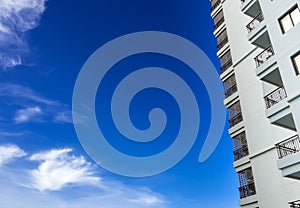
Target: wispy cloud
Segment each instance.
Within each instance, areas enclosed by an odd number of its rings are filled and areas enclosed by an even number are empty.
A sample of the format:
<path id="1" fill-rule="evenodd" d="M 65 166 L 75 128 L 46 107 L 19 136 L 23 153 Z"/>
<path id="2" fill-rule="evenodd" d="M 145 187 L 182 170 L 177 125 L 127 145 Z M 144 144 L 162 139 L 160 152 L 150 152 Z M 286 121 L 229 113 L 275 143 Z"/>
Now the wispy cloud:
<path id="1" fill-rule="evenodd" d="M 157 195 L 152 193 L 153 194 L 149 194 L 143 193 L 142 194 L 134 199 L 130 199 L 128 200 L 138 205 L 145 206 L 150 206 L 152 207 L 159 204 L 164 204 L 165 202 L 162 198 Z"/>
<path id="2" fill-rule="evenodd" d="M 26 131 L 20 132 L 15 132 L 5 131 L 1 131 L 1 128 L 0 131 L 0 137 L 17 137 L 25 135 L 25 134 L 30 133 Z"/>
<path id="3" fill-rule="evenodd" d="M 23 55 L 29 51 L 26 40 L 25 36 L 28 31 L 33 29 L 37 27 L 40 19 L 45 9 L 45 4 L 46 0 L 0 0 L 0 46 L 1 44 L 0 53 L 0 66 L 5 69 L 19 65 L 23 64 Z"/>
<path id="4" fill-rule="evenodd" d="M 25 156 L 26 154 L 24 151 L 17 146 L 15 145 L 3 145 L 1 146 L 0 147 L 0 166 L 4 165 L 17 158 L 20 158 Z"/>
<path id="5" fill-rule="evenodd" d="M 15 84 L 0 82 L 0 96 L 5 97 L 12 97 L 18 99 L 24 99 L 26 100 L 44 104 L 49 105 L 58 105 L 60 104 L 56 101 L 52 101 L 54 100 L 47 99 L 41 96 L 37 93 L 31 89 L 27 87 Z"/>
<path id="6" fill-rule="evenodd" d="M 68 106 L 57 101 L 45 98 L 35 91 L 28 87 L 10 83 L 0 82 L 0 104 L 6 105 L 6 109 L 12 108 L 16 109 L 14 115 L 7 117 L 13 117 L 15 123 L 33 122 L 50 122 L 48 121 L 59 123 L 72 123 L 72 113 L 69 109 Z"/>
<path id="7" fill-rule="evenodd" d="M 50 151 L 35 154 L 30 157 L 30 160 L 42 162 L 37 169 L 31 171 L 31 175 L 33 180 L 32 187 L 41 191 L 49 190 L 51 191 L 55 190 L 59 190 L 66 186 L 71 184 L 74 185 L 78 184 L 83 185 L 96 185 L 100 182 L 100 178 L 93 175 L 95 175 L 93 168 L 89 162 L 87 162 L 83 156 L 76 156 L 71 154 L 72 149 L 55 149 Z"/>
<path id="8" fill-rule="evenodd" d="M 34 106 L 36 107 L 29 107 L 25 109 L 18 110 L 14 119 L 16 123 L 22 123 L 30 121 L 32 121 L 32 119 L 38 119 L 38 116 L 42 115 L 42 109 L 38 106 Z"/>
<path id="9" fill-rule="evenodd" d="M 54 121 L 61 123 L 73 123 L 72 116 L 72 112 L 70 111 L 65 111 L 63 112 L 58 112 L 55 117 Z"/>
<path id="10" fill-rule="evenodd" d="M 118 208 L 122 207 L 131 208 L 151 208 L 149 207 L 162 208 L 173 207 L 165 198 L 164 196 L 145 187 L 129 186 L 123 184 L 116 180 L 108 179 L 99 175 L 94 166 L 81 155 L 75 155 L 74 151 L 70 148 L 56 149 L 41 152 L 24 157 L 26 153 L 15 145 L 9 146 L 1 146 L 6 148 L 6 153 L 13 152 L 5 155 L 15 155 L 8 157 L 11 159 L 6 159 L 6 164 L 15 159 L 19 158 L 20 161 L 29 162 L 33 163 L 26 167 L 19 168 L 15 165 L 13 170 L 4 168 L 0 170 L 0 206 L 13 208 L 30 207 L 49 208 L 53 207 L 60 208 L 69 208 L 96 207 L 101 207 Z M 37 168 L 33 166 L 37 163 Z M 72 188 L 76 185 L 76 189 Z"/>

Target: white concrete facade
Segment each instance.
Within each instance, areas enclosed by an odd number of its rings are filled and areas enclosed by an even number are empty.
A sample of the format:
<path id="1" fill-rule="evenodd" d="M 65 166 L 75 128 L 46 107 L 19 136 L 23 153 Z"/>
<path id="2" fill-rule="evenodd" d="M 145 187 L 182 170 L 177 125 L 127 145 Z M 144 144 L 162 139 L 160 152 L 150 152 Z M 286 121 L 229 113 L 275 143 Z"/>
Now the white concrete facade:
<path id="1" fill-rule="evenodd" d="M 300 53 L 300 25 L 298 11 L 300 7 L 300 0 L 211 0 L 212 6 L 211 16 L 215 21 L 215 30 L 214 34 L 218 40 L 218 50 L 217 54 L 221 61 L 222 74 L 219 76 L 224 83 L 226 96 L 224 103 L 229 110 L 230 126 L 229 133 L 233 139 L 235 148 L 234 154 L 235 158 L 234 166 L 238 174 L 241 187 L 239 189 L 241 197 L 239 203 L 242 208 L 279 208 L 300 207 L 300 183 L 300 142 L 299 138 L 300 132 L 300 76 L 297 72 L 297 65 L 295 59 Z M 227 36 L 223 36 L 226 29 Z"/>

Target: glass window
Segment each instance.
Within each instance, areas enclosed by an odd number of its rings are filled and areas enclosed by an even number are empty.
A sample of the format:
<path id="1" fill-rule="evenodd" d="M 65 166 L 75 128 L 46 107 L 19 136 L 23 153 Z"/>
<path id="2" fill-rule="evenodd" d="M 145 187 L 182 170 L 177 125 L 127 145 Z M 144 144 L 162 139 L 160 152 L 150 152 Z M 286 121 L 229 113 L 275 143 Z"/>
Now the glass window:
<path id="1" fill-rule="evenodd" d="M 298 7 L 296 7 L 284 16 L 278 21 L 280 21 L 281 29 L 282 27 L 282 32 L 285 33 L 293 27 L 300 22 L 300 11 Z"/>
<path id="2" fill-rule="evenodd" d="M 300 73 L 300 51 L 298 54 L 292 57 L 293 64 L 297 75 L 299 75 Z"/>
<path id="3" fill-rule="evenodd" d="M 300 22 L 300 12 L 299 8 L 294 9 L 291 13 L 291 17 L 294 24 L 295 25 Z"/>
<path id="4" fill-rule="evenodd" d="M 237 91 L 237 89 L 235 76 L 234 74 L 232 75 L 227 79 L 224 81 L 225 95 L 226 98 L 230 96 Z"/>
<path id="5" fill-rule="evenodd" d="M 281 18 L 281 23 L 284 34 L 285 33 L 293 27 L 293 24 L 289 15 L 287 16 L 282 19 Z"/>
<path id="6" fill-rule="evenodd" d="M 227 52 L 220 58 L 221 64 L 222 65 L 226 64 L 227 62 L 231 60 L 231 54 L 229 50 L 228 52 Z"/>

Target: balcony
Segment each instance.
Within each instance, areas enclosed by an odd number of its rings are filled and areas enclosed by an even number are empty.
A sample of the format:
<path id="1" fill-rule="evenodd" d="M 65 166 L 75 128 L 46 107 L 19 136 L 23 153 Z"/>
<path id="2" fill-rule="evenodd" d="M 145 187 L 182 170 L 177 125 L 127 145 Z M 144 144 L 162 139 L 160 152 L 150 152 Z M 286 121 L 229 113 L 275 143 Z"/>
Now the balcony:
<path id="1" fill-rule="evenodd" d="M 286 177 L 300 180 L 300 144 L 299 135 L 296 135 L 277 144 L 276 145 L 277 150 L 279 159 L 277 162 L 278 163 L 278 167 L 281 171 L 283 176 Z"/>
<path id="2" fill-rule="evenodd" d="M 290 202 L 289 203 L 290 208 L 300 208 L 300 200 L 296 200 L 298 201 Z"/>
<path id="3" fill-rule="evenodd" d="M 251 17 L 255 17 L 261 10 L 258 0 L 241 0 L 241 8 L 242 12 L 243 12 L 247 15 Z"/>
<path id="4" fill-rule="evenodd" d="M 233 63 L 232 64 L 232 59 L 230 59 L 219 68 L 221 69 L 222 73 L 226 71 L 227 69 L 231 67 Z"/>
<path id="5" fill-rule="evenodd" d="M 218 7 L 221 3 L 221 0 L 216 0 L 218 1 L 212 1 L 212 5 L 211 9 L 212 11 Z"/>
<path id="6" fill-rule="evenodd" d="M 226 98 L 227 98 L 237 91 L 237 85 L 236 84 L 230 87 L 231 88 L 226 89 L 224 93 Z"/>
<path id="7" fill-rule="evenodd" d="M 263 15 L 261 12 L 255 17 L 254 18 L 246 27 L 247 27 L 248 33 L 251 33 L 256 27 L 257 29 L 258 24 L 259 26 L 260 24 L 264 19 Z"/>
<path id="8" fill-rule="evenodd" d="M 267 28 L 265 23 L 264 22 L 264 17 L 262 12 L 261 12 L 256 16 L 255 16 L 251 22 L 246 26 L 248 33 L 247 37 L 249 42 L 252 44 L 261 48 L 266 48 L 271 45 L 271 43 Z"/>
<path id="9" fill-rule="evenodd" d="M 241 199 L 251 196 L 256 194 L 255 184 L 254 183 L 250 183 L 250 184 L 243 186 L 239 188 L 240 196 Z"/>
<path id="10" fill-rule="evenodd" d="M 222 25 L 223 22 L 225 22 L 225 20 L 224 16 L 222 17 L 221 18 L 214 26 L 215 31 L 220 25 Z"/>
<path id="11" fill-rule="evenodd" d="M 296 153 L 300 151 L 300 143 L 299 136 L 297 135 L 295 136 L 285 140 L 282 142 L 278 144 L 276 144 L 277 151 L 278 153 L 279 159 L 281 159 L 285 157 Z"/>
<path id="12" fill-rule="evenodd" d="M 264 64 L 268 59 L 275 55 L 274 51 L 272 47 L 273 46 L 270 46 L 262 52 L 257 56 L 254 58 L 256 65 L 257 68 Z"/>
<path id="13" fill-rule="evenodd" d="M 230 128 L 231 127 L 232 127 L 241 122 L 242 120 L 243 122 L 243 118 L 241 113 L 238 113 L 237 115 L 232 118 L 229 119 Z"/>
<path id="14" fill-rule="evenodd" d="M 234 161 L 236 161 L 240 159 L 249 155 L 249 151 L 247 146 L 245 146 L 241 148 L 237 150 L 236 150 L 233 152 L 234 156 Z"/>
<path id="15" fill-rule="evenodd" d="M 219 50 L 225 45 L 228 43 L 228 37 L 225 37 L 217 46 L 218 51 Z"/>
<path id="16" fill-rule="evenodd" d="M 286 91 L 285 90 L 283 86 L 282 86 L 278 88 L 273 91 L 266 96 L 264 97 L 266 105 L 267 110 L 269 108 L 270 108 L 281 101 L 287 97 Z"/>

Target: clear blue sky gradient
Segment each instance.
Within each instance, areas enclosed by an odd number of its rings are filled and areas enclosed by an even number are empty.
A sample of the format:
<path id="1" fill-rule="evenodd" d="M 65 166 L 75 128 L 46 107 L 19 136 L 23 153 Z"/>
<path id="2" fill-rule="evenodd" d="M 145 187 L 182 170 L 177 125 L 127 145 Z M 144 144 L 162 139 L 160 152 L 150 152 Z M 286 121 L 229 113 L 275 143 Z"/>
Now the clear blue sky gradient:
<path id="1" fill-rule="evenodd" d="M 210 16 L 210 0 L 173 1 L 169 0 L 133 0 L 129 1 L 119 0 L 49 0 L 46 4 L 46 9 L 40 20 L 39 26 L 25 35 L 31 52 L 25 57 L 26 63 L 12 69 L 0 70 L 0 83 L 13 84 L 31 89 L 41 97 L 57 102 L 66 112 L 71 109 L 73 88 L 78 74 L 83 64 L 94 51 L 107 42 L 125 34 L 141 31 L 162 31 L 177 34 L 191 41 L 204 51 L 212 61 L 218 70 L 219 62 L 216 56 L 217 48 L 217 42 L 213 35 L 213 22 Z M 157 193 L 161 194 L 168 202 L 165 206 L 175 208 L 185 207 L 190 208 L 231 208 L 238 207 L 238 181 L 233 166 L 232 142 L 225 127 L 223 136 L 214 154 L 204 163 L 198 163 L 198 157 L 208 128 L 210 116 L 209 100 L 204 87 L 202 83 L 195 80 L 194 85 L 196 93 L 201 96 L 197 98 L 200 104 L 201 118 L 202 123 L 198 140 L 189 154 L 177 165 L 168 171 L 156 176 L 138 179 L 119 176 L 106 171 L 98 166 L 97 171 L 102 178 L 119 182 L 131 187 L 146 187 Z M 69 147 L 74 149 L 76 154 L 85 156 L 89 161 L 93 162 L 84 151 L 79 142 L 72 124 L 65 122 L 51 122 L 51 116 L 44 115 L 43 121 L 37 119 L 26 123 L 14 123 L 12 116 L 19 109 L 17 105 L 10 105 L 8 98 L 0 95 L 0 131 L 5 132 L 23 133 L 15 136 L 0 135 L 0 144 L 15 144 L 29 152 L 38 152 L 44 150 Z M 184 66 L 168 58 L 150 54 L 134 56 L 118 64 L 128 70 L 135 67 L 154 65 L 177 67 L 180 73 L 186 70 Z M 121 142 L 117 141 L 109 141 L 124 152 L 136 155 L 148 155 L 161 151 L 171 143 L 173 139 L 162 141 L 158 140 L 145 149 L 135 144 L 126 144 L 125 140 Z M 138 115 L 144 115 L 144 117 L 133 116 L 133 122 L 142 128 L 147 128 L 146 109 L 139 106 L 149 107 L 159 105 L 157 101 L 146 97 L 147 91 L 138 96 L 142 97 L 133 101 L 131 110 L 138 109 Z M 173 131 L 179 125 L 178 109 L 174 107 L 167 110 L 170 117 L 174 114 L 165 133 L 170 138 L 177 133 Z M 59 192 L 63 197 L 71 197 L 79 193 L 66 189 Z M 162 107 L 175 106 L 173 98 L 167 98 Z M 156 97 L 168 96 L 163 92 L 158 91 L 152 92 Z M 107 112 L 99 107 L 96 111 L 104 117 Z M 57 110 L 53 107 L 46 110 L 49 114 Z M 27 165 L 16 163 L 14 168 Z M 117 75 L 111 75 L 111 79 L 118 79 Z M 108 130 L 107 134 L 118 135 Z M 82 187 L 82 192 L 86 191 L 86 187 Z M 28 102 L 28 106 L 34 105 Z M 19 102 L 23 102 L 20 97 Z"/>

